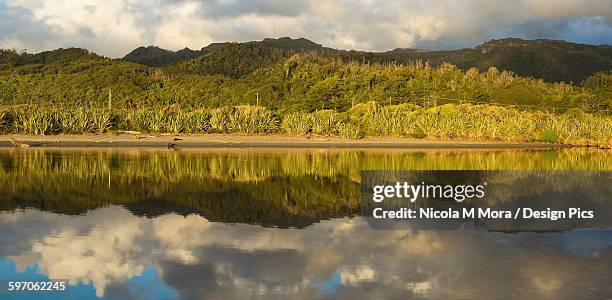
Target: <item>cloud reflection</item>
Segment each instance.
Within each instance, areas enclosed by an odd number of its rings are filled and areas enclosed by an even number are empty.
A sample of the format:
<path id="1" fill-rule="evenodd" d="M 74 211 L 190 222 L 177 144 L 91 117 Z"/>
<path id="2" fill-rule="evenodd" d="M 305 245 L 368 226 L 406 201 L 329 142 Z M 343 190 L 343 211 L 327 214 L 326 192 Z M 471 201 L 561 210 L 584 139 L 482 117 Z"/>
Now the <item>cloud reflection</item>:
<path id="1" fill-rule="evenodd" d="M 0 255 L 13 261 L 22 272 L 27 266 L 37 266 L 40 272 L 53 279 L 69 279 L 71 284 L 93 284 L 97 296 L 111 298 L 133 294 L 122 294 L 134 279 L 155 269 L 161 280 L 185 299 L 217 298 L 236 299 L 248 296 L 254 298 L 394 298 L 414 296 L 428 298 L 502 298 L 506 297 L 549 298 L 597 297 L 611 294 L 612 288 L 606 281 L 612 274 L 608 267 L 612 262 L 611 235 L 582 232 L 590 237 L 579 241 L 594 243 L 596 254 L 582 255 L 588 245 L 582 245 L 580 253 L 567 245 L 575 242 L 580 232 L 540 234 L 531 233 L 508 234 L 479 231 L 374 231 L 359 218 L 336 219 L 319 223 L 304 229 L 286 229 L 264 228 L 252 225 L 234 225 L 210 222 L 199 216 L 164 215 L 153 219 L 134 216 L 123 207 L 113 206 L 96 210 L 82 216 L 66 216 L 31 210 L 0 214 L 0 233 L 4 242 L 0 245 Z"/>

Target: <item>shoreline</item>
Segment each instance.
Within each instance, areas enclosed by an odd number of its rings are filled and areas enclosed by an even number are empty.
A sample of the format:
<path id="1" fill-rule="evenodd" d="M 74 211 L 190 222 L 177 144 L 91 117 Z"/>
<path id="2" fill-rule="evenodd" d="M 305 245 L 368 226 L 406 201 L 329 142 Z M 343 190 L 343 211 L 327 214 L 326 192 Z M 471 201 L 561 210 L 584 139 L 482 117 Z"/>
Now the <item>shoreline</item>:
<path id="1" fill-rule="evenodd" d="M 135 134 L 127 134 L 115 135 L 102 134 L 98 135 L 51 135 L 47 136 L 21 135 L 0 135 L 0 148 L 15 148 L 11 141 L 11 137 L 22 144 L 24 148 L 158 148 L 175 149 L 188 148 L 192 149 L 203 148 L 343 148 L 418 149 L 555 149 L 572 147 L 567 145 L 540 143 L 516 143 L 481 141 L 455 141 L 385 137 L 370 137 L 358 140 L 314 135 L 308 136 L 260 135 L 205 134 L 201 135 Z"/>

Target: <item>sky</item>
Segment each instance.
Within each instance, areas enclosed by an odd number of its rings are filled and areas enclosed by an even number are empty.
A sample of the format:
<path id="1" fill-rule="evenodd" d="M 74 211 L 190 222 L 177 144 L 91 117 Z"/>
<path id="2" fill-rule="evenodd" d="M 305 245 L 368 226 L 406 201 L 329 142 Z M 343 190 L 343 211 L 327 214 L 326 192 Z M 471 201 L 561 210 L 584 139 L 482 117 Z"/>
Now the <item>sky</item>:
<path id="1" fill-rule="evenodd" d="M 384 51 L 399 48 L 417 48 L 435 50 L 473 47 L 490 39 L 507 37 L 560 39 L 589 44 L 612 44 L 612 0 L 356 0 L 352 1 L 344 0 L 186 0 L 0 0 L 0 47 L 36 52 L 64 47 L 81 47 L 109 57 L 121 57 L 137 47 L 154 45 L 173 50 L 185 48 L 199 49 L 213 42 L 260 40 L 269 37 L 303 37 L 332 48 L 376 51 Z"/>
<path id="2" fill-rule="evenodd" d="M 612 245 L 612 230 L 581 230 L 542 234 L 527 233 L 517 234 L 492 233 L 482 230 L 392 230 L 384 231 L 374 230 L 361 218 L 348 218 L 325 220 L 303 229 L 264 228 L 257 225 L 213 223 L 200 216 L 167 214 L 152 218 L 135 216 L 124 207 L 110 206 L 89 211 L 82 215 L 63 215 L 29 209 L 0 214 L 0 241 L 11 241 L 0 243 L 0 280 L 34 280 L 61 279 L 69 282 L 68 299 L 89 299 L 91 294 L 108 299 L 241 299 L 256 295 L 264 299 L 323 298 L 317 290 L 332 298 L 349 299 L 419 298 L 446 299 L 455 292 L 469 299 L 475 291 L 482 298 L 538 298 L 551 299 L 595 298 L 606 293 L 612 271 L 609 250 Z"/>

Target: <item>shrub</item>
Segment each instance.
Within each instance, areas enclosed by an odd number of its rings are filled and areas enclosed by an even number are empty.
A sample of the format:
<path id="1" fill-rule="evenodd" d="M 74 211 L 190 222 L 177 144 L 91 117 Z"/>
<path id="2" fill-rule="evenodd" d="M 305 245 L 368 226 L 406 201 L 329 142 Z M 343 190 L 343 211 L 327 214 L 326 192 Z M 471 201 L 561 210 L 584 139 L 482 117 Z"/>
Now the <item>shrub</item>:
<path id="1" fill-rule="evenodd" d="M 223 108 L 214 109 L 211 114 L 210 121 L 211 128 L 212 132 L 219 133 L 223 133 L 230 132 L 229 120 L 229 116 L 232 112 L 232 109 L 227 107 L 221 107 Z"/>
<path id="2" fill-rule="evenodd" d="M 229 116 L 229 126 L 230 132 L 250 134 L 257 133 L 271 133 L 277 131 L 279 123 L 278 118 L 270 111 L 264 107 L 252 106 L 238 106 L 233 108 L 233 109 Z"/>
<path id="3" fill-rule="evenodd" d="M 51 134 L 56 132 L 57 124 L 57 114 L 53 111 L 37 110 L 31 111 L 23 110 L 17 110 L 13 116 L 13 128 L 16 133 L 39 135 Z"/>
<path id="4" fill-rule="evenodd" d="M 312 129 L 313 133 L 317 134 L 326 135 L 333 135 L 337 134 L 338 125 L 340 122 L 338 115 L 335 111 L 329 110 L 322 110 L 312 114 L 313 118 L 312 122 Z"/>
<path id="5" fill-rule="evenodd" d="M 352 139 L 359 139 L 364 138 L 365 134 L 358 126 L 348 123 L 340 122 L 338 125 L 338 132 L 340 136 L 345 138 Z"/>
<path id="6" fill-rule="evenodd" d="M 406 104 L 384 107 L 372 102 L 357 105 L 349 111 L 341 113 L 330 110 L 323 110 L 311 113 L 292 113 L 282 116 L 282 122 L 278 115 L 264 107 L 250 106 L 223 107 L 210 110 L 202 109 L 182 110 L 176 106 L 156 107 L 141 109 L 117 109 L 110 112 L 104 109 L 81 108 L 69 109 L 54 107 L 38 107 L 24 106 L 0 107 L 0 130 L 4 133 L 15 133 L 40 135 L 63 133 L 101 133 L 116 130 L 128 130 L 145 132 L 266 134 L 280 132 L 295 135 L 311 132 L 315 134 L 341 136 L 346 138 L 357 139 L 367 136 L 401 136 L 419 138 L 427 137 L 453 140 L 523 142 L 538 141 L 574 145 L 608 147 L 612 146 L 612 117 L 591 114 L 573 110 L 558 115 L 544 112 L 522 111 L 508 107 L 481 105 L 460 105 L 448 104 L 428 109 Z"/>
<path id="7" fill-rule="evenodd" d="M 554 143 L 558 141 L 558 138 L 555 132 L 548 130 L 547 130 L 540 133 L 539 134 L 537 138 L 537 141 L 541 141 L 545 142 Z"/>
<path id="8" fill-rule="evenodd" d="M 314 118 L 312 114 L 300 112 L 298 113 L 291 113 L 284 117 L 281 124 L 281 129 L 286 133 L 292 135 L 298 135 L 305 134 L 311 131 L 314 123 Z"/>

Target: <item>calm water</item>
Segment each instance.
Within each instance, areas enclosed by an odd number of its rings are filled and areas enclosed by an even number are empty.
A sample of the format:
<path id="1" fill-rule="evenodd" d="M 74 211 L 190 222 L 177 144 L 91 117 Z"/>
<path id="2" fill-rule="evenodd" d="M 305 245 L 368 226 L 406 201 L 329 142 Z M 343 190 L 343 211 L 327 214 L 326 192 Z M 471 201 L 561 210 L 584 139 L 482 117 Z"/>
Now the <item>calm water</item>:
<path id="1" fill-rule="evenodd" d="M 0 151 L 0 280 L 30 280 L 65 279 L 71 283 L 67 294 L 37 294 L 30 298 L 109 299 L 298 299 L 463 298 L 609 299 L 612 295 L 612 229 L 585 229 L 561 232 L 490 232 L 482 230 L 373 230 L 359 217 L 360 169 L 580 170 L 610 170 L 611 152 L 576 150 L 538 151 L 398 151 L 268 150 L 189 152 L 131 150 L 79 151 Z"/>

